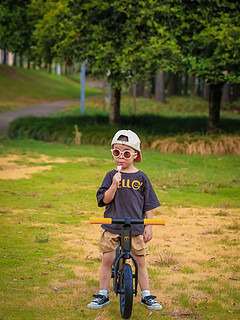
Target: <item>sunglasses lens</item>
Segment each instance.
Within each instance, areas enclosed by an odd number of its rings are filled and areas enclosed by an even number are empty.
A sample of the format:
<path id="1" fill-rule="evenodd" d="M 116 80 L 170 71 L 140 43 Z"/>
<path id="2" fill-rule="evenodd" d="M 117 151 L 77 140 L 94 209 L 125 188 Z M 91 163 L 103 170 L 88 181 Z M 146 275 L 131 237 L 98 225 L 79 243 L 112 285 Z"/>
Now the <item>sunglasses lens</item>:
<path id="1" fill-rule="evenodd" d="M 112 153 L 114 157 L 118 157 L 120 155 L 120 151 L 117 149 L 113 149 Z"/>
<path id="2" fill-rule="evenodd" d="M 124 151 L 124 158 L 129 159 L 131 156 L 131 152 L 128 151 Z"/>

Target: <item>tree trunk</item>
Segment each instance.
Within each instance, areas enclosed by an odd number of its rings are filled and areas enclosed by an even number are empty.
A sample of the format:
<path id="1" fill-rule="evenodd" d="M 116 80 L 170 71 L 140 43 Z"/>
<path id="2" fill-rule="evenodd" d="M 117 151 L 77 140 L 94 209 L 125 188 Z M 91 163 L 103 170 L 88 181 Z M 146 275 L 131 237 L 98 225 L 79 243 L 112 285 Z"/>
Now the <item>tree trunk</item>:
<path id="1" fill-rule="evenodd" d="M 51 74 L 52 70 L 52 63 L 51 61 L 48 65 L 48 73 Z"/>
<path id="2" fill-rule="evenodd" d="M 150 98 L 151 91 L 150 87 L 150 83 L 149 81 L 145 81 L 144 83 L 144 87 L 143 96 L 145 98 Z"/>
<path id="3" fill-rule="evenodd" d="M 165 96 L 164 79 L 164 73 L 165 72 L 161 71 L 160 72 L 156 74 L 155 85 L 155 99 L 158 101 L 160 101 L 165 104 L 166 103 Z"/>
<path id="4" fill-rule="evenodd" d="M 144 81 L 141 79 L 139 79 L 139 80 L 136 87 L 137 91 L 137 97 L 139 97 L 143 96 L 144 88 Z"/>
<path id="5" fill-rule="evenodd" d="M 179 72 L 177 75 L 178 79 L 177 94 L 177 95 L 181 95 L 182 93 L 183 82 L 182 84 L 183 78 L 181 74 L 180 76 Z"/>
<path id="6" fill-rule="evenodd" d="M 231 95 L 231 101 L 236 101 L 240 96 L 240 84 L 232 84 L 231 87 L 231 92 L 232 90 Z"/>
<path id="7" fill-rule="evenodd" d="M 171 95 L 178 95 L 179 93 L 179 75 L 177 74 L 170 73 L 169 81 L 168 86 L 168 94 Z"/>
<path id="8" fill-rule="evenodd" d="M 7 51 L 5 48 L 4 50 L 3 53 L 4 51 L 3 60 L 3 64 L 6 65 L 7 63 Z"/>
<path id="9" fill-rule="evenodd" d="M 203 98 L 205 101 L 209 101 L 209 93 L 210 89 L 209 91 L 209 86 L 205 80 L 204 82 L 203 97 Z"/>
<path id="10" fill-rule="evenodd" d="M 121 89 L 116 88 L 112 88 L 111 91 L 110 111 L 109 116 L 109 124 L 114 126 L 120 124 L 120 105 L 121 93 Z"/>
<path id="11" fill-rule="evenodd" d="M 196 91 L 198 96 L 202 97 L 203 96 L 204 86 L 204 79 L 202 77 L 198 77 L 197 80 L 197 86 Z"/>
<path id="12" fill-rule="evenodd" d="M 220 114 L 221 98 L 223 82 L 218 84 L 214 84 L 210 85 L 209 102 L 209 112 L 208 125 L 207 132 L 210 133 L 218 133 L 220 128 L 219 123 L 220 125 Z"/>
<path id="13" fill-rule="evenodd" d="M 107 110 L 106 109 L 106 81 L 104 78 L 103 83 L 103 111 Z"/>
<path id="14" fill-rule="evenodd" d="M 16 66 L 17 64 L 17 54 L 15 51 L 14 55 L 13 66 Z"/>
<path id="15" fill-rule="evenodd" d="M 226 82 L 223 86 L 222 91 L 222 101 L 229 102 L 230 102 L 230 87 L 229 83 Z"/>
<path id="16" fill-rule="evenodd" d="M 20 53 L 20 67 L 23 68 L 23 55 L 24 54 Z"/>
<path id="17" fill-rule="evenodd" d="M 190 93 L 190 97 L 193 98 L 195 95 L 195 75 L 192 75 L 190 79 L 190 91 L 191 89 Z"/>
<path id="18" fill-rule="evenodd" d="M 184 84 L 184 95 L 186 95 L 187 97 L 188 93 L 188 74 L 186 70 L 185 73 L 184 81 L 185 79 Z"/>
<path id="19" fill-rule="evenodd" d="M 133 106 L 134 114 L 136 111 L 136 104 L 137 90 L 137 85 L 135 84 L 132 85 L 133 99 L 133 104 L 134 108 Z"/>

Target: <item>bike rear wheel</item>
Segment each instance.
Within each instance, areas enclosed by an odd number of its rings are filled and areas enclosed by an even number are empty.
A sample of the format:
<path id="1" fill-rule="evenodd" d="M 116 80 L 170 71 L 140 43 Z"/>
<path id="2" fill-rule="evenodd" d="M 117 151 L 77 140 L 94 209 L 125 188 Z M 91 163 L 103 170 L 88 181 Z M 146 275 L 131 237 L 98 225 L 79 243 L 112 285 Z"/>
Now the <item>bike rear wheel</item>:
<path id="1" fill-rule="evenodd" d="M 124 264 L 120 279 L 120 307 L 121 315 L 123 319 L 128 319 L 131 317 L 133 300 L 133 279 L 131 266 L 128 264 Z"/>

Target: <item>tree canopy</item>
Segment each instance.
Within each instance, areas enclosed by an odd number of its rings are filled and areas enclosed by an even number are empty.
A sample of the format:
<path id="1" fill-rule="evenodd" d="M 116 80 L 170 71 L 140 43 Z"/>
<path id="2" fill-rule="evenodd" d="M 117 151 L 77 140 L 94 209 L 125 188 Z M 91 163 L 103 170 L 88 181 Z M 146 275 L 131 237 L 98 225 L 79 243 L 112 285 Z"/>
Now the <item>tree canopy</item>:
<path id="1" fill-rule="evenodd" d="M 31 0 L 21 0 L 17 1 L 11 0 L 2 0 L 0 4 L 0 49 L 11 51 L 16 53 L 28 55 L 30 54 L 32 28 L 28 19 L 27 12 L 27 7 Z"/>
<path id="2" fill-rule="evenodd" d="M 32 49 L 39 58 L 50 64 L 53 58 L 66 61 L 70 65 L 75 61 L 82 62 L 87 60 L 90 68 L 93 73 L 106 77 L 114 90 L 113 95 L 116 99 L 112 101 L 111 108 L 116 109 L 113 115 L 112 124 L 120 120 L 120 91 L 123 83 L 130 85 L 140 78 L 148 79 L 158 71 L 187 72 L 204 78 L 209 85 L 212 92 L 209 107 L 210 113 L 215 108 L 212 126 L 213 132 L 219 125 L 220 99 L 221 87 L 226 82 L 240 83 L 240 5 L 238 1 L 232 0 L 139 0 L 110 1 L 106 0 L 21 0 L 26 7 L 30 1 L 27 12 L 28 20 L 25 26 L 22 20 L 18 32 L 11 17 L 11 31 L 6 29 L 6 16 L 23 14 L 20 5 L 15 8 L 12 1 L 3 1 L 1 5 L 0 21 L 2 26 L 0 33 L 0 47 L 17 51 L 25 49 L 26 29 L 31 20 L 33 37 L 29 37 Z"/>

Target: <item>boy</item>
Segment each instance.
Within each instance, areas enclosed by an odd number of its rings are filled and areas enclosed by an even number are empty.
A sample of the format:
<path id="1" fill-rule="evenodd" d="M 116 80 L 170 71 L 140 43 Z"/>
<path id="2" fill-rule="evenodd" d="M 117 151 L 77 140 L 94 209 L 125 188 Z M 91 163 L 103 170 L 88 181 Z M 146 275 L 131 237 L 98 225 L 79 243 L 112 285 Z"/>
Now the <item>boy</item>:
<path id="1" fill-rule="evenodd" d="M 148 177 L 134 166 L 133 162 L 141 162 L 142 158 L 140 146 L 140 141 L 137 135 L 130 130 L 120 130 L 114 136 L 111 144 L 112 148 L 111 151 L 115 162 L 119 169 L 108 172 L 104 179 L 102 184 L 97 193 L 97 199 L 99 207 L 106 206 L 104 218 L 118 218 L 129 217 L 133 219 L 153 218 L 152 210 L 160 205 Z M 98 309 L 110 303 L 107 290 L 111 277 L 112 271 L 112 267 L 115 257 L 115 251 L 118 244 L 118 239 L 120 232 L 122 226 L 116 224 L 102 225 L 103 231 L 100 241 L 100 252 L 103 254 L 100 272 L 99 289 L 99 295 L 94 295 L 95 299 L 87 307 L 93 309 Z M 145 255 L 149 254 L 146 243 L 152 239 L 152 226 L 132 225 L 132 248 L 131 252 L 134 256 L 138 264 L 138 275 L 139 283 L 142 293 L 142 298 L 141 303 L 151 310 L 159 310 L 163 308 L 150 293 L 148 273 L 145 262 Z"/>

